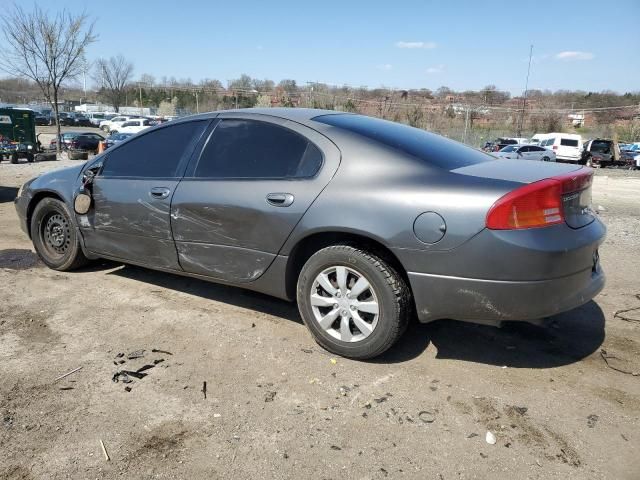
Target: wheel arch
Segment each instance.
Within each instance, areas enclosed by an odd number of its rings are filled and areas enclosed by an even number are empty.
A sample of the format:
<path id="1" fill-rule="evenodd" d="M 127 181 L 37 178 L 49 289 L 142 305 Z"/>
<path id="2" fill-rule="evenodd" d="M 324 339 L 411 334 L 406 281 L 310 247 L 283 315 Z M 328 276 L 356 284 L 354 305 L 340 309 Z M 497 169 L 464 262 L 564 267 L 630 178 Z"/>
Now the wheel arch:
<path id="1" fill-rule="evenodd" d="M 406 270 L 398 258 L 388 247 L 378 240 L 359 232 L 335 230 L 312 233 L 298 240 L 296 244 L 291 248 L 288 258 L 285 277 L 285 285 L 287 297 L 292 299 L 296 298 L 296 289 L 298 276 L 303 266 L 312 255 L 323 248 L 333 245 L 342 244 L 353 245 L 376 255 L 383 259 L 401 275 L 405 282 L 408 289 L 411 288 Z"/>
<path id="2" fill-rule="evenodd" d="M 47 190 L 42 190 L 44 191 L 39 191 L 33 195 L 28 205 L 26 218 L 27 226 L 29 237 L 31 240 L 31 230 L 30 228 L 32 216 L 36 206 L 45 198 L 53 198 L 58 200 L 64 203 L 64 199 L 57 193 L 53 191 Z"/>

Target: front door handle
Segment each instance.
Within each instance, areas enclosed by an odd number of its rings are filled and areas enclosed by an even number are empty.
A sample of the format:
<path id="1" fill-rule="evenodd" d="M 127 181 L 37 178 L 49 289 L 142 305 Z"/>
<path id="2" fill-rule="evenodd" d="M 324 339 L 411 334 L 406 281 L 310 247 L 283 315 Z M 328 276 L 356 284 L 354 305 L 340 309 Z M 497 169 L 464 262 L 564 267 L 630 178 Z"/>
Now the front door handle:
<path id="1" fill-rule="evenodd" d="M 156 199 L 164 199 L 168 197 L 170 195 L 171 191 L 169 188 L 165 187 L 153 187 L 150 191 L 151 196 Z"/>
<path id="2" fill-rule="evenodd" d="M 294 195 L 287 193 L 271 193 L 266 196 L 267 202 L 271 205 L 279 207 L 287 207 L 293 204 L 294 200 Z"/>

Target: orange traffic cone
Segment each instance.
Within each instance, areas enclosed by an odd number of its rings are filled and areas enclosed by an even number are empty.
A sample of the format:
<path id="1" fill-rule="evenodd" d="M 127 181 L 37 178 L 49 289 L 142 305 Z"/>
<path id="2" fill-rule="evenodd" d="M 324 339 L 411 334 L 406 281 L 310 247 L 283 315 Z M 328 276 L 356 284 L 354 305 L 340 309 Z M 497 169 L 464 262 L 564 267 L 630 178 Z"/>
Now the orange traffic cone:
<path id="1" fill-rule="evenodd" d="M 97 153 L 99 154 L 103 152 L 104 152 L 105 148 L 104 147 L 104 142 L 100 141 L 98 145 L 98 149 Z"/>

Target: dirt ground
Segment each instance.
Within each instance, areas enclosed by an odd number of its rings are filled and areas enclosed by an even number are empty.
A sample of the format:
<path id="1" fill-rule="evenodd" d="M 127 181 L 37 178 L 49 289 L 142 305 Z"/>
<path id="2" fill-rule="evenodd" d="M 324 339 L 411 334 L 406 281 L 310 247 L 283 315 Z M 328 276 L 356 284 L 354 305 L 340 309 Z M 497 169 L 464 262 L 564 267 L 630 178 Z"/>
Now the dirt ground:
<path id="1" fill-rule="evenodd" d="M 610 230 L 600 255 L 609 283 L 593 303 L 553 318 L 543 327 L 513 323 L 500 329 L 449 321 L 412 325 L 399 344 L 376 361 L 361 362 L 332 357 L 313 343 L 293 305 L 255 293 L 113 263 L 101 263 L 74 273 L 61 273 L 44 268 L 32 252 L 30 240 L 20 231 L 12 201 L 20 184 L 40 172 L 76 163 L 63 161 L 0 166 L 0 479 L 299 478 L 350 479 L 411 478 L 427 479 L 528 478 L 640 479 L 640 376 L 630 374 L 640 372 L 640 309 L 614 317 L 615 310 L 640 308 L 640 195 L 640 172 L 598 170 L 594 188 L 594 205 Z M 117 371 L 135 371 L 147 364 L 146 375 L 129 383 L 111 381 Z M 496 444 L 486 443 L 487 430 L 495 434 Z M 58 376 L 81 367 L 78 371 L 56 382 Z M 136 350 L 145 350 L 140 358 L 128 359 Z M 111 460 L 106 461 L 102 441 Z"/>

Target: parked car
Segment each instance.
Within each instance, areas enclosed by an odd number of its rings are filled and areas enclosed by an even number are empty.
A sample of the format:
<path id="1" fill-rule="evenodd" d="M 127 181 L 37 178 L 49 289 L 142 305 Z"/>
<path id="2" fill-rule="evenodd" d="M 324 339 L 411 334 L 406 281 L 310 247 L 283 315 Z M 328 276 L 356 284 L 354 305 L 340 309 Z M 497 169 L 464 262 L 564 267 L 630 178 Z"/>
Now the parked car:
<path id="1" fill-rule="evenodd" d="M 99 127 L 101 122 L 105 120 L 109 120 L 116 116 L 115 114 L 106 113 L 100 112 L 89 112 L 85 115 L 89 118 L 92 125 L 93 126 Z"/>
<path id="2" fill-rule="evenodd" d="M 142 131 L 157 123 L 145 118 L 139 118 L 127 121 L 123 123 L 118 127 L 114 126 L 111 130 L 111 133 L 130 133 L 134 134 Z"/>
<path id="3" fill-rule="evenodd" d="M 105 140 L 105 137 L 96 133 L 84 132 L 74 137 L 71 141 L 69 146 L 73 150 L 82 150 L 86 151 L 97 152 L 98 148 L 100 142 Z"/>
<path id="4" fill-rule="evenodd" d="M 93 126 L 90 119 L 85 115 L 80 113 L 75 113 L 73 114 L 74 126 L 90 127 Z"/>
<path id="5" fill-rule="evenodd" d="M 617 142 L 609 139 L 601 139 L 591 139 L 584 143 L 581 158 L 581 164 L 589 166 L 602 167 L 621 165 L 625 163 L 621 156 Z"/>
<path id="6" fill-rule="evenodd" d="M 48 126 L 50 123 L 50 116 L 42 113 L 37 113 L 35 116 L 35 124 L 38 126 Z"/>
<path id="7" fill-rule="evenodd" d="M 110 132 L 112 130 L 116 129 L 126 122 L 133 119 L 139 117 L 129 116 L 124 116 L 118 115 L 108 120 L 100 121 L 99 128 L 106 132 Z"/>
<path id="8" fill-rule="evenodd" d="M 493 145 L 493 151 L 496 152 L 500 151 L 503 148 L 509 145 L 516 145 L 520 143 L 514 138 L 497 138 L 495 141 L 491 142 L 486 142 L 488 143 L 492 143 Z"/>
<path id="9" fill-rule="evenodd" d="M 59 122 L 61 126 L 74 126 L 75 124 L 75 120 L 72 115 L 68 112 L 59 112 L 58 115 Z M 53 114 L 50 119 L 50 125 L 55 125 L 55 117 Z"/>
<path id="10" fill-rule="evenodd" d="M 635 169 L 640 169 L 640 142 L 635 142 L 637 143 L 628 144 L 626 149 L 621 153 L 621 160 L 627 165 Z"/>
<path id="11" fill-rule="evenodd" d="M 133 136 L 133 133 L 115 133 L 106 138 L 103 143 L 105 149 L 109 148 Z"/>
<path id="12" fill-rule="evenodd" d="M 548 161 L 556 161 L 556 156 L 554 152 L 538 146 L 532 145 L 509 145 L 494 154 L 499 158 L 525 160 Z"/>
<path id="13" fill-rule="evenodd" d="M 540 142 L 540 146 L 555 152 L 557 161 L 560 161 L 570 163 L 577 163 L 581 160 L 582 141 L 582 137 L 576 134 L 552 133 L 551 132 L 550 137 Z"/>
<path id="14" fill-rule="evenodd" d="M 83 165 L 46 173 L 24 184 L 15 202 L 21 228 L 30 235 L 40 258 L 52 269 L 70 270 L 96 258 L 105 258 L 254 290 L 297 302 L 300 314 L 316 341 L 329 351 L 351 358 L 371 358 L 387 350 L 402 334 L 413 312 L 422 323 L 447 318 L 499 325 L 503 320 L 535 320 L 569 310 L 590 301 L 605 285 L 597 251 L 605 236 L 605 227 L 589 207 L 593 170 L 577 165 L 496 159 L 488 154 L 416 128 L 366 116 L 326 110 L 273 108 L 236 110 L 184 118 L 149 129 L 117 145 Z"/>
<path id="15" fill-rule="evenodd" d="M 62 140 L 61 149 L 68 149 L 70 146 L 73 139 L 77 136 L 81 134 L 81 132 L 64 132 L 61 134 Z M 56 149 L 57 140 L 55 136 L 50 142 L 49 149 L 54 150 Z"/>

